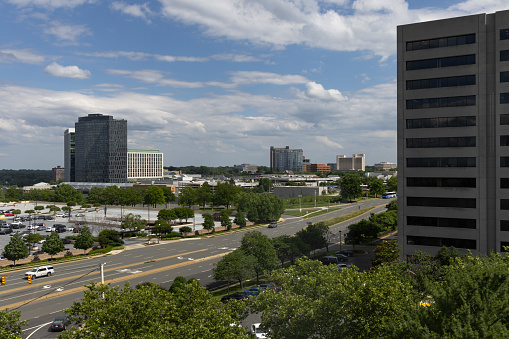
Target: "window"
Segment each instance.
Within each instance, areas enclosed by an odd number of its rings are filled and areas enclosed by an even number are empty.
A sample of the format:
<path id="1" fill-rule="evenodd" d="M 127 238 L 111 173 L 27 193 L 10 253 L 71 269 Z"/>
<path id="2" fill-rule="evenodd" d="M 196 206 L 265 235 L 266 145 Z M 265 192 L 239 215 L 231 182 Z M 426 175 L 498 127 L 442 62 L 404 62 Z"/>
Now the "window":
<path id="1" fill-rule="evenodd" d="M 509 61 L 509 50 L 501 50 L 500 53 L 500 61 Z"/>
<path id="2" fill-rule="evenodd" d="M 427 89 L 431 88 L 454 87 L 458 86 L 475 85 L 476 81 L 475 75 L 469 75 L 465 76 L 452 77 L 440 78 L 425 79 L 415 80 L 411 80 L 406 82 L 406 89 L 409 90 Z"/>
<path id="3" fill-rule="evenodd" d="M 469 137 L 449 137 L 427 138 L 406 138 L 407 148 L 431 148 L 454 147 L 476 147 L 476 138 L 473 136 Z"/>
<path id="4" fill-rule="evenodd" d="M 509 93 L 500 93 L 500 104 L 505 104 L 509 103 Z"/>
<path id="5" fill-rule="evenodd" d="M 406 70 L 413 70 L 428 69 L 449 67 L 475 64 L 476 62 L 475 54 L 470 54 L 472 55 L 468 55 L 449 57 L 409 61 L 406 62 Z"/>
<path id="6" fill-rule="evenodd" d="M 407 206 L 415 206 L 438 207 L 442 207 L 465 208 L 476 208 L 476 199 L 472 198 L 448 198 L 426 197 L 407 197 Z M 508 207 L 509 205 L 509 199 L 508 201 Z"/>
<path id="7" fill-rule="evenodd" d="M 500 157 L 500 167 L 509 167 L 509 157 Z"/>
<path id="8" fill-rule="evenodd" d="M 457 228 L 461 228 L 476 229 L 476 219 L 451 218 L 428 217 L 418 216 L 407 216 L 407 225 L 412 226 L 442 227 Z"/>
<path id="9" fill-rule="evenodd" d="M 500 231 L 509 231 L 509 220 L 500 220 Z"/>
<path id="10" fill-rule="evenodd" d="M 500 199 L 500 209 L 503 210 L 509 210 L 509 199 Z"/>
<path id="11" fill-rule="evenodd" d="M 412 119 L 407 119 L 406 122 L 407 129 L 428 128 L 454 127 L 459 127 L 476 126 L 476 116 L 460 116 L 458 117 L 430 118 Z"/>
<path id="12" fill-rule="evenodd" d="M 407 177 L 407 186 L 410 187 L 453 187 L 472 188 L 476 188 L 476 178 L 438 178 L 416 177 Z"/>
<path id="13" fill-rule="evenodd" d="M 425 246 L 444 247 L 442 246 L 450 247 L 452 246 L 457 248 L 472 249 L 476 249 L 476 240 L 468 239 L 444 238 L 433 237 L 415 236 L 407 236 L 407 244 L 412 245 Z"/>
<path id="14" fill-rule="evenodd" d="M 407 167 L 476 167 L 476 157 L 433 157 L 431 158 L 407 158 Z"/>
<path id="15" fill-rule="evenodd" d="M 409 51 L 444 47 L 471 44 L 475 43 L 476 39 L 475 34 L 467 34 L 469 35 L 453 36 L 454 37 L 441 38 L 422 40 L 410 42 L 406 42 L 406 50 Z"/>
<path id="16" fill-rule="evenodd" d="M 500 125 L 509 125 L 509 114 L 501 114 L 500 117 Z"/>
<path id="17" fill-rule="evenodd" d="M 504 189 L 508 189 L 509 187 L 509 178 L 500 178 L 500 188 Z"/>
<path id="18" fill-rule="evenodd" d="M 509 29 L 501 29 L 500 32 L 500 40 L 505 40 L 509 39 Z"/>
<path id="19" fill-rule="evenodd" d="M 500 80 L 501 84 L 503 82 L 509 82 L 509 72 L 505 71 L 507 72 L 500 72 Z"/>
<path id="20" fill-rule="evenodd" d="M 500 146 L 509 146 L 509 135 L 501 135 L 500 138 Z"/>
<path id="21" fill-rule="evenodd" d="M 506 250 L 507 249 L 503 248 L 509 246 L 509 242 L 501 242 L 500 245 L 501 243 L 501 247 L 500 252 L 505 252 Z"/>
<path id="22" fill-rule="evenodd" d="M 471 96 L 445 97 L 441 98 L 437 98 L 415 99 L 406 101 L 406 109 L 410 110 L 411 109 L 442 108 L 445 107 L 472 106 L 476 106 L 476 95 Z M 507 99 L 509 103 L 509 92 Z"/>

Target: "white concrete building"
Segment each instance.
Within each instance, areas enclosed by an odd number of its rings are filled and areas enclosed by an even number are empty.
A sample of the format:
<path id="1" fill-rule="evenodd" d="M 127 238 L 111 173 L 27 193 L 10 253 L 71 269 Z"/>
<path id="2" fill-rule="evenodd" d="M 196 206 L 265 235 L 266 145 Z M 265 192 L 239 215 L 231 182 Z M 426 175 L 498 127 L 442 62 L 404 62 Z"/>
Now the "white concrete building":
<path id="1" fill-rule="evenodd" d="M 130 181 L 142 179 L 163 179 L 163 154 L 157 150 L 150 150 L 128 149 L 127 154 L 127 179 Z"/>

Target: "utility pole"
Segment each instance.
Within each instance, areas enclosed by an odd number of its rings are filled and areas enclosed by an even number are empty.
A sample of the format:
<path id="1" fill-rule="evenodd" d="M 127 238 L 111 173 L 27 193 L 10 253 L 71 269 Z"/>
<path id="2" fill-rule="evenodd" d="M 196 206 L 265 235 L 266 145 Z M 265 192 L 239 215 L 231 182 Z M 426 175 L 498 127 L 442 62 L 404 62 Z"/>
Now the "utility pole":
<path id="1" fill-rule="evenodd" d="M 105 263 L 101 263 L 100 265 L 101 279 L 101 284 L 104 285 L 104 267 Z M 104 295 L 104 291 L 102 294 L 102 295 L 103 300 L 105 296 Z"/>

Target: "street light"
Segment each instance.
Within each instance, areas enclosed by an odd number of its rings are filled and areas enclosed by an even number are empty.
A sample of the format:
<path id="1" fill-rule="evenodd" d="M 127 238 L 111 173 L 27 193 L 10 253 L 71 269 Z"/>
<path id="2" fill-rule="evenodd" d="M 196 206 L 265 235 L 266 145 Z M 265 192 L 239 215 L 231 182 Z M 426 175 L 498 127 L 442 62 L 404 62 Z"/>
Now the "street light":
<path id="1" fill-rule="evenodd" d="M 300 215 L 302 212 L 301 203 L 301 199 L 302 195 L 298 195 L 299 199 L 299 205 Z"/>
<path id="2" fill-rule="evenodd" d="M 340 252 L 342 249 L 342 232 L 340 229 L 339 233 L 339 237 L 340 241 L 339 240 L 340 248 Z"/>
<path id="3" fill-rule="evenodd" d="M 316 207 L 316 198 L 317 192 L 315 189 L 314 193 L 314 197 L 315 209 Z"/>

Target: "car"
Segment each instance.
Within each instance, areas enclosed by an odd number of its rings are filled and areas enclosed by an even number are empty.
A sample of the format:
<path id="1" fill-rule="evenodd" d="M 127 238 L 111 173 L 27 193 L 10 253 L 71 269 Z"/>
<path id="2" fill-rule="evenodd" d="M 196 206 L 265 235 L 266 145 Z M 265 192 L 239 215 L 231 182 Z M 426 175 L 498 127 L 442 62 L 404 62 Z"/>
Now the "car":
<path id="1" fill-rule="evenodd" d="M 74 216 L 77 217 L 85 217 L 85 214 L 83 213 L 78 213 Z"/>
<path id="2" fill-rule="evenodd" d="M 66 316 L 57 316 L 51 324 L 49 330 L 52 331 L 62 331 L 66 330 L 67 326 L 69 326 L 70 323 L 68 317 Z"/>
<path id="3" fill-rule="evenodd" d="M 84 228 L 82 227 L 78 226 L 73 228 L 73 233 L 77 233 L 82 232 L 80 231 Z"/>
<path id="4" fill-rule="evenodd" d="M 27 226 L 27 230 L 36 230 L 37 228 L 38 227 L 34 224 L 30 225 Z"/>
<path id="5" fill-rule="evenodd" d="M 52 266 L 40 266 L 42 267 L 37 267 L 32 269 L 32 270 L 25 272 L 25 278 L 28 278 L 28 276 L 32 276 L 32 279 L 44 276 L 48 276 L 49 278 L 53 273 L 54 275 L 54 270 Z"/>
<path id="6" fill-rule="evenodd" d="M 68 232 L 73 232 L 74 231 L 74 227 L 70 226 L 67 226 L 66 229 Z"/>
<path id="7" fill-rule="evenodd" d="M 352 266 L 353 265 L 344 263 L 340 263 L 336 265 L 336 268 L 339 270 L 347 268 L 352 268 Z"/>
<path id="8" fill-rule="evenodd" d="M 337 254 L 342 254 L 346 256 L 350 257 L 354 256 L 354 252 L 350 250 L 341 250 L 334 253 Z"/>
<path id="9" fill-rule="evenodd" d="M 338 264 L 339 262 L 338 258 L 334 256 L 325 256 L 321 258 L 320 257 L 320 261 L 325 265 L 332 264 Z"/>
<path id="10" fill-rule="evenodd" d="M 62 213 L 58 213 L 57 215 L 56 213 L 56 217 L 66 217 L 66 215 Z"/>
<path id="11" fill-rule="evenodd" d="M 268 282 L 270 283 L 264 283 L 260 284 L 260 287 L 266 289 L 266 290 L 270 290 L 277 289 L 277 287 L 276 283 L 272 282 Z"/>
<path id="12" fill-rule="evenodd" d="M 255 323 L 251 325 L 250 330 L 252 335 L 256 335 L 254 336 L 258 339 L 263 339 L 267 338 L 265 332 L 263 332 L 260 328 L 261 323 Z"/>
<path id="13" fill-rule="evenodd" d="M 41 226 L 45 226 L 45 223 L 39 222 L 38 223 L 34 223 L 34 225 L 38 227 Z"/>
<path id="14" fill-rule="evenodd" d="M 255 286 L 248 289 L 241 291 L 244 293 L 245 293 L 250 296 L 256 296 L 260 294 L 261 293 L 265 293 L 266 291 L 266 289 L 259 286 Z"/>
<path id="15" fill-rule="evenodd" d="M 53 227 L 47 227 L 46 230 L 46 232 L 54 232 L 55 230 L 55 228 Z"/>
<path id="16" fill-rule="evenodd" d="M 53 228 L 54 228 L 57 233 L 61 233 L 66 232 L 66 226 L 62 224 L 54 224 Z"/>
<path id="17" fill-rule="evenodd" d="M 12 229 L 8 228 L 0 230 L 0 235 L 3 235 L 10 234 L 14 231 Z"/>
<path id="18" fill-rule="evenodd" d="M 12 217 L 15 215 L 11 213 L 5 213 L 4 216 L 7 217 Z"/>
<path id="19" fill-rule="evenodd" d="M 50 215 L 45 215 L 43 219 L 44 220 L 54 220 L 54 217 Z"/>
<path id="20" fill-rule="evenodd" d="M 272 221 L 268 226 L 268 228 L 277 228 L 277 221 Z"/>
<path id="21" fill-rule="evenodd" d="M 38 241 L 39 244 L 43 244 L 45 241 L 45 239 L 40 239 L 42 240 Z"/>
<path id="22" fill-rule="evenodd" d="M 336 253 L 334 256 L 340 261 L 348 261 L 348 256 L 345 255 L 340 253 Z"/>
<path id="23" fill-rule="evenodd" d="M 36 231 L 46 231 L 46 227 L 44 226 L 38 226 L 36 229 Z"/>
<path id="24" fill-rule="evenodd" d="M 7 260 L 4 256 L 0 256 L 0 261 Z"/>
<path id="25" fill-rule="evenodd" d="M 223 303 L 231 299 L 240 300 L 248 300 L 250 299 L 249 295 L 243 292 L 237 292 L 235 293 L 229 294 L 222 297 L 221 300 Z"/>

